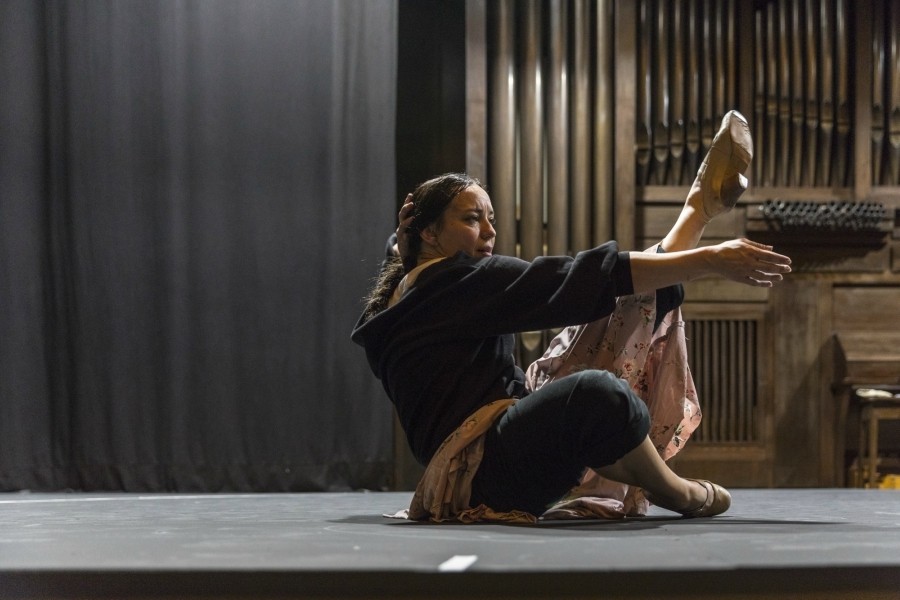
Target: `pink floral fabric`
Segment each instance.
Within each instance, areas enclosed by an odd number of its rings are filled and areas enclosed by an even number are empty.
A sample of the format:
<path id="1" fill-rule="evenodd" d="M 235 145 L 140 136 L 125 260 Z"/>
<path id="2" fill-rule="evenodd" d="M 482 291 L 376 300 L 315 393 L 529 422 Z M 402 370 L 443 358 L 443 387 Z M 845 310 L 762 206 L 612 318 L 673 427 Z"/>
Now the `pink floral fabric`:
<path id="1" fill-rule="evenodd" d="M 475 507 L 470 507 L 471 487 L 472 481 L 483 456 L 484 434 L 494 421 L 500 417 L 515 400 L 505 399 L 489 403 L 467 418 L 465 422 L 445 439 L 431 460 L 418 484 L 409 508 L 388 516 L 413 520 L 429 520 L 433 522 L 456 521 L 467 523 L 479 521 L 494 521 L 532 523 L 536 521 L 536 516 L 520 511 L 498 512 L 482 504 Z"/>

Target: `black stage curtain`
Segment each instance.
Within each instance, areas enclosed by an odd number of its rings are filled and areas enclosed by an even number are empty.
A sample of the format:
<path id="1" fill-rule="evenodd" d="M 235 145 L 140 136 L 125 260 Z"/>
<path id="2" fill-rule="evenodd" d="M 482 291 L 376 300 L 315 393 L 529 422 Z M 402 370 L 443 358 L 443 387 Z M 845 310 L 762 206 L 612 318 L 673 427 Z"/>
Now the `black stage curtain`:
<path id="1" fill-rule="evenodd" d="M 247 491 L 298 491 L 385 487 L 391 475 L 392 415 L 388 403 L 349 334 L 396 218 L 394 139 L 397 26 L 396 0 L 102 0 L 68 1 L 3 0 L 0 4 L 0 490 Z"/>

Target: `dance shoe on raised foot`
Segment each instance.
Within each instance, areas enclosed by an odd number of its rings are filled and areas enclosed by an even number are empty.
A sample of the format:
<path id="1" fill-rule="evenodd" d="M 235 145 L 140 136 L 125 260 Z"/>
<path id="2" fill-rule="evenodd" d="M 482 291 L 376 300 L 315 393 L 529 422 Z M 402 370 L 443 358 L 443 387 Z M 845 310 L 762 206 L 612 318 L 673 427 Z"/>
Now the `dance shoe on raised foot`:
<path id="1" fill-rule="evenodd" d="M 689 197 L 699 193 L 700 205 L 707 222 L 717 215 L 732 209 L 740 196 L 747 189 L 748 181 L 744 175 L 752 159 L 753 153 L 753 144 L 747 120 L 739 112 L 732 110 L 726 114 L 694 181 Z"/>
<path id="2" fill-rule="evenodd" d="M 707 480 L 690 479 L 707 489 L 707 498 L 703 505 L 694 509 L 683 511 L 678 511 L 686 518 L 693 518 L 710 517 L 724 513 L 731 507 L 731 495 L 726 489 L 718 485 Z"/>

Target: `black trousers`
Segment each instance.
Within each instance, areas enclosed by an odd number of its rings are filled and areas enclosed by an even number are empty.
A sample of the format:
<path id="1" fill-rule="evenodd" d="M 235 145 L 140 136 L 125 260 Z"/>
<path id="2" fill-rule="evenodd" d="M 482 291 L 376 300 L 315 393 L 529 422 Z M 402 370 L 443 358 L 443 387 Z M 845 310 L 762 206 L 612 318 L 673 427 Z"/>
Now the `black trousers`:
<path id="1" fill-rule="evenodd" d="M 586 370 L 547 384 L 516 402 L 486 433 L 484 458 L 473 480 L 472 507 L 482 503 L 498 511 L 522 510 L 539 515 L 577 484 L 586 468 L 612 464 L 639 445 L 649 433 L 650 421 L 646 405 L 624 382 L 606 371 Z"/>

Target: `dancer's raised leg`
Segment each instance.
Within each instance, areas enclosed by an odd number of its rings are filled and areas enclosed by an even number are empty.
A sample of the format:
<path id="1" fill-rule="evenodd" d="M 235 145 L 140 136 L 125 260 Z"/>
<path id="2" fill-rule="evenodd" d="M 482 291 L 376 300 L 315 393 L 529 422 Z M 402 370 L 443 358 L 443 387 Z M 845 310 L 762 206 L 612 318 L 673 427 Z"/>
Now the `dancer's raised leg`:
<path id="1" fill-rule="evenodd" d="M 747 187 L 747 180 L 744 174 L 748 168 L 753 154 L 752 140 L 746 119 L 737 111 L 730 111 L 725 117 L 701 166 L 677 220 L 660 244 L 665 251 L 672 252 L 692 249 L 697 247 L 707 225 L 715 216 L 731 210 Z M 642 444 L 612 465 L 593 469 L 605 478 L 644 489 L 649 500 L 659 506 L 690 516 L 709 516 L 726 511 L 732 502 L 727 490 L 709 482 L 680 478 L 666 464 L 648 437 Z"/>
<path id="2" fill-rule="evenodd" d="M 697 247 L 706 225 L 717 215 L 731 210 L 747 187 L 747 180 L 744 175 L 753 157 L 753 144 L 746 119 L 736 111 L 730 111 L 725 117 L 700 168 L 678 219 L 661 243 L 664 250 L 669 251 L 687 250 Z"/>

